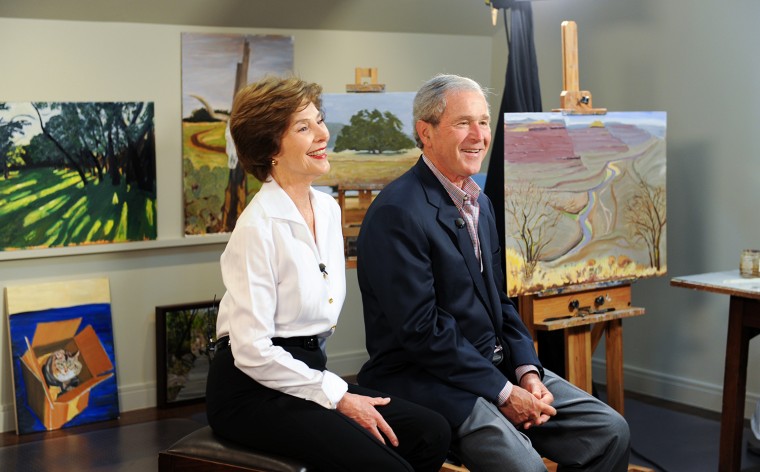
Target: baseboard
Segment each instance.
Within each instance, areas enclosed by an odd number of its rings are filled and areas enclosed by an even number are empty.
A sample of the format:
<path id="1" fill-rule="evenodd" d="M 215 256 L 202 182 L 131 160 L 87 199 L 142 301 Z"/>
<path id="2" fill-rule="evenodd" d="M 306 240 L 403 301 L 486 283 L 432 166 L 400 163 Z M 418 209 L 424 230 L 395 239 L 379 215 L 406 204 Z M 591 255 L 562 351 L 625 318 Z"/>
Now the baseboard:
<path id="1" fill-rule="evenodd" d="M 368 353 L 364 350 L 359 350 L 351 352 L 336 354 L 328 354 L 328 361 L 327 366 L 330 371 L 338 375 L 343 376 L 354 375 L 358 373 L 362 366 L 369 358 Z"/>
<path id="2" fill-rule="evenodd" d="M 722 398 L 723 390 L 722 385 L 696 381 L 692 379 L 670 375 L 636 367 L 624 365 L 623 372 L 625 390 L 714 412 L 720 412 L 722 408 Z M 606 362 L 595 358 L 592 362 L 592 373 L 594 381 L 602 385 L 606 385 Z M 745 418 L 750 418 L 754 412 L 760 395 L 747 391 L 744 412 Z"/>

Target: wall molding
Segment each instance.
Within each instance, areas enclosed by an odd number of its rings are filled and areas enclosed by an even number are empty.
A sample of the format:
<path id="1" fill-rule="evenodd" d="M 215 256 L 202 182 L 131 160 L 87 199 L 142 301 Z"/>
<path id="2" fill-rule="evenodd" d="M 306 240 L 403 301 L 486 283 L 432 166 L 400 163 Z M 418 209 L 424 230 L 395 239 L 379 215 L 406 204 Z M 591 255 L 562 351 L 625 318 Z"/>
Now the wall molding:
<path id="1" fill-rule="evenodd" d="M 722 409 L 722 397 L 723 391 L 722 384 L 717 384 L 697 381 L 684 377 L 676 376 L 637 367 L 624 365 L 623 371 L 625 390 L 657 398 L 720 413 Z M 592 372 L 593 378 L 598 384 L 606 385 L 606 362 L 602 360 L 592 359 Z M 749 419 L 754 412 L 760 394 L 747 391 L 745 400 L 744 417 Z"/>

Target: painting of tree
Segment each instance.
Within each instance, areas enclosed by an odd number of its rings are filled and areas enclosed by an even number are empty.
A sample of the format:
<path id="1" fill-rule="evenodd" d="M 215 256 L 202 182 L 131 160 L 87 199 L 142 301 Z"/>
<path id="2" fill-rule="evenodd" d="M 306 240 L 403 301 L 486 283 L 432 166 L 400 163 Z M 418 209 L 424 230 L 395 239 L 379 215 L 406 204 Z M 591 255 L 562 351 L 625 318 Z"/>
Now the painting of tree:
<path id="1" fill-rule="evenodd" d="M 604 115 L 564 115 L 560 113 L 505 113 L 505 255 L 507 267 L 507 291 L 510 296 L 530 294 L 573 285 L 628 281 L 638 278 L 660 276 L 666 274 L 666 115 L 662 112 L 615 112 Z"/>
<path id="2" fill-rule="evenodd" d="M 202 302 L 156 307 L 157 397 L 158 406 L 162 407 L 202 400 L 205 396 L 206 379 L 213 354 L 212 344 L 216 341 L 216 322 L 219 304 L 219 299 Z"/>
<path id="3" fill-rule="evenodd" d="M 147 240 L 157 238 L 154 109 L 152 102 L 0 102 L 0 238 L 0 251 Z"/>
<path id="4" fill-rule="evenodd" d="M 229 232 L 233 229 L 238 216 L 260 187 L 260 183 L 246 174 L 238 162 L 233 146 L 229 145 L 225 133 L 234 96 L 242 87 L 267 75 L 290 75 L 293 69 L 293 38 L 289 36 L 191 33 L 182 33 L 183 180 L 185 235 L 198 235 Z"/>
<path id="5" fill-rule="evenodd" d="M 381 154 L 387 151 L 397 152 L 415 147 L 415 142 L 407 135 L 402 132 L 403 122 L 390 111 L 381 112 L 376 109 L 371 110 L 362 109 L 352 116 L 349 125 L 342 128 L 333 148 L 334 152 L 340 152 L 345 150 L 366 151 L 372 154 Z"/>
<path id="6" fill-rule="evenodd" d="M 317 188 L 335 196 L 342 210 L 345 255 L 347 267 L 355 267 L 356 261 L 355 241 L 368 206 L 382 189 L 386 185 L 409 169 L 421 155 L 413 139 L 412 106 L 415 92 L 387 92 L 381 93 L 323 94 L 323 110 L 330 137 L 327 147 L 331 166 L 330 172 L 315 181 Z"/>

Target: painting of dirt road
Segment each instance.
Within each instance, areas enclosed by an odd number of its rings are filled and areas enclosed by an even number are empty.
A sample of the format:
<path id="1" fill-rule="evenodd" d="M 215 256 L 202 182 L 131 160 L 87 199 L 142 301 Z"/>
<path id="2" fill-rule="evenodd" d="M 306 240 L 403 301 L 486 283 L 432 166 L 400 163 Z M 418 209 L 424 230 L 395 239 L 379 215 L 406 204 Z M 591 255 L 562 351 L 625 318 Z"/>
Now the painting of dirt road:
<path id="1" fill-rule="evenodd" d="M 235 93 L 244 86 L 268 75 L 288 75 L 292 73 L 294 44 L 292 36 L 188 33 L 182 33 L 182 106 L 184 219 L 186 235 L 199 235 L 230 232 L 243 208 L 261 186 L 255 179 L 246 177 L 225 137 L 226 126 Z"/>
<path id="2" fill-rule="evenodd" d="M 602 283 L 665 275 L 666 268 L 666 114 L 662 112 L 612 112 L 605 115 L 563 115 L 559 113 L 505 113 L 505 243 L 508 295 L 513 296 L 539 293 L 571 285 Z"/>

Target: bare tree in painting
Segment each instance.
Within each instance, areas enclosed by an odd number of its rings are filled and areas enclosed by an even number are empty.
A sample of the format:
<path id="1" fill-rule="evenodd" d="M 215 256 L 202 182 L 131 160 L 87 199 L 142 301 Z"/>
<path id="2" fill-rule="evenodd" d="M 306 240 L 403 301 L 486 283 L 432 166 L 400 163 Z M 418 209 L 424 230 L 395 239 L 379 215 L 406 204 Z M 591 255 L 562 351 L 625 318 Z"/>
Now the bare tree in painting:
<path id="1" fill-rule="evenodd" d="M 555 203 L 547 191 L 530 182 L 522 182 L 508 192 L 505 199 L 505 215 L 507 219 L 512 221 L 513 235 L 517 241 L 519 250 L 524 262 L 523 273 L 526 281 L 532 277 L 536 267 L 555 235 L 555 229 L 561 215 Z"/>
<path id="2" fill-rule="evenodd" d="M 661 267 L 661 253 L 660 249 L 662 237 L 666 223 L 666 194 L 664 186 L 655 186 L 648 184 L 637 171 L 632 169 L 637 185 L 634 195 L 626 204 L 625 211 L 634 237 L 644 241 L 648 249 L 650 266 L 655 268 L 659 271 Z"/>

